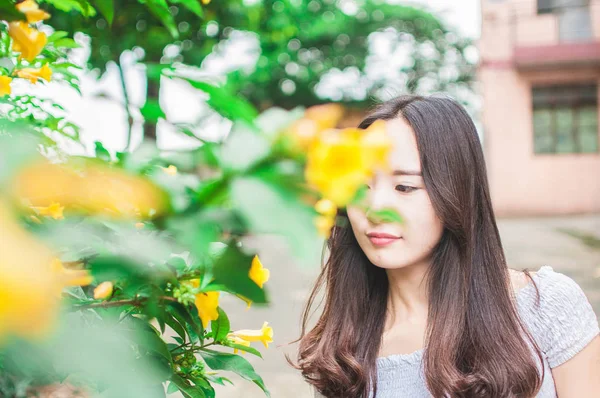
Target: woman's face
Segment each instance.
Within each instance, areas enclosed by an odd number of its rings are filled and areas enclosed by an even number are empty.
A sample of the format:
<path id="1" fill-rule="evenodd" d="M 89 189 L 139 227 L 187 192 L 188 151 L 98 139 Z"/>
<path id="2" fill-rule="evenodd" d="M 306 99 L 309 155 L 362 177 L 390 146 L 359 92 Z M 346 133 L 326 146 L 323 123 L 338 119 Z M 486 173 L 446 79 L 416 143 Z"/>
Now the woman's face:
<path id="1" fill-rule="evenodd" d="M 380 268 L 395 269 L 428 262 L 432 250 L 440 240 L 444 227 L 435 213 L 421 175 L 421 164 L 414 131 L 404 119 L 398 118 L 387 122 L 388 133 L 393 143 L 389 161 L 391 168 L 390 172 L 377 171 L 368 185 L 368 192 L 364 208 L 357 206 L 348 206 L 347 212 L 352 229 L 361 248 L 372 263 Z M 403 223 L 383 221 L 372 214 L 373 210 L 394 209 L 402 216 Z M 388 234 L 396 238 L 392 239 L 378 238 L 370 235 L 378 233 Z"/>

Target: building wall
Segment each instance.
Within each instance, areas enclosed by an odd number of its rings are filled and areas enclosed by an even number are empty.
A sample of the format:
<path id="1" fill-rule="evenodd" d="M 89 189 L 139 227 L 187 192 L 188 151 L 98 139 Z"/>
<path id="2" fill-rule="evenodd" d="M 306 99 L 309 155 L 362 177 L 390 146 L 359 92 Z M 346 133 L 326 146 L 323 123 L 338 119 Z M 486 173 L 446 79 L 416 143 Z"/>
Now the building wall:
<path id="1" fill-rule="evenodd" d="M 535 154 L 533 146 L 532 97 L 531 90 L 533 84 L 550 84 L 580 82 L 600 82 L 600 65 L 593 64 L 587 65 L 580 64 L 546 68 L 542 65 L 524 70 L 515 68 L 514 47 L 532 47 L 559 44 L 558 26 L 555 15 L 547 14 L 536 16 L 536 0 L 482 0 L 482 36 L 479 43 L 481 63 L 478 73 L 483 99 L 482 123 L 485 137 L 484 141 L 492 198 L 497 215 L 504 216 L 527 215 L 550 215 L 600 212 L 600 153 L 572 154 Z M 600 1 L 591 0 L 590 13 L 592 19 L 593 35 L 592 41 L 600 39 Z"/>

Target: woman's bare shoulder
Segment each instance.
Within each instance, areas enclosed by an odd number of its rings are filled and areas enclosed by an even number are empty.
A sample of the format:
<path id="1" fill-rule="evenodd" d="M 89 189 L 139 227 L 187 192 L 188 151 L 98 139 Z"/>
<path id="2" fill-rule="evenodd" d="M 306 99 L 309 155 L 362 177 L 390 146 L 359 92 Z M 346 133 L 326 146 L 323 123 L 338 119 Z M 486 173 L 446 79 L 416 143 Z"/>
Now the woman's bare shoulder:
<path id="1" fill-rule="evenodd" d="M 509 268 L 509 272 L 513 289 L 516 293 L 523 288 L 529 284 L 530 280 L 527 276 L 523 271 Z M 537 271 L 534 272 L 530 271 L 529 274 L 533 277 Z"/>

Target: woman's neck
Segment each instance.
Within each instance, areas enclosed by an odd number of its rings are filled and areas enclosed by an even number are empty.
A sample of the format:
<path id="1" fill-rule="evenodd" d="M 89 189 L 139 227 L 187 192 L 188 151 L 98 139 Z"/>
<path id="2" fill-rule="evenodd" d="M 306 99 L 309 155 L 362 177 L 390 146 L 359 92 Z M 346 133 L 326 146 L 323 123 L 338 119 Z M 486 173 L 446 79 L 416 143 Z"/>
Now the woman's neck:
<path id="1" fill-rule="evenodd" d="M 416 322 L 420 322 L 427 318 L 428 308 L 428 286 L 426 278 L 426 272 L 430 266 L 427 262 L 413 265 L 396 269 L 386 269 L 389 283 L 388 302 L 388 311 L 389 315 L 388 323 L 390 327 L 394 324 L 407 322 L 411 323 Z"/>

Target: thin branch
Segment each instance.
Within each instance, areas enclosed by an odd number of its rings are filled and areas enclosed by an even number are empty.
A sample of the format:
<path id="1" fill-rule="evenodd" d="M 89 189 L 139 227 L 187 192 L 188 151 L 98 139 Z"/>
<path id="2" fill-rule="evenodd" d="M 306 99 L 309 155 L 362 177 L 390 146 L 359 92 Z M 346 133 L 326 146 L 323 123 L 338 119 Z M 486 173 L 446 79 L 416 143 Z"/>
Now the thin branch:
<path id="1" fill-rule="evenodd" d="M 148 298 L 139 298 L 135 299 L 122 300 L 112 301 L 108 301 L 81 305 L 74 307 L 78 310 L 84 309 L 99 308 L 107 308 L 120 306 L 127 305 L 139 306 L 144 302 L 148 300 Z M 171 297 L 167 296 L 160 296 L 159 300 L 163 301 L 174 302 L 178 302 L 176 298 Z"/>
<path id="2" fill-rule="evenodd" d="M 132 132 L 133 122 L 133 118 L 129 108 L 130 104 L 126 82 L 126 78 L 125 76 L 124 69 L 119 59 L 117 63 L 124 99 L 124 106 L 127 116 L 128 123 L 127 144 L 125 148 L 125 152 L 131 151 Z"/>

